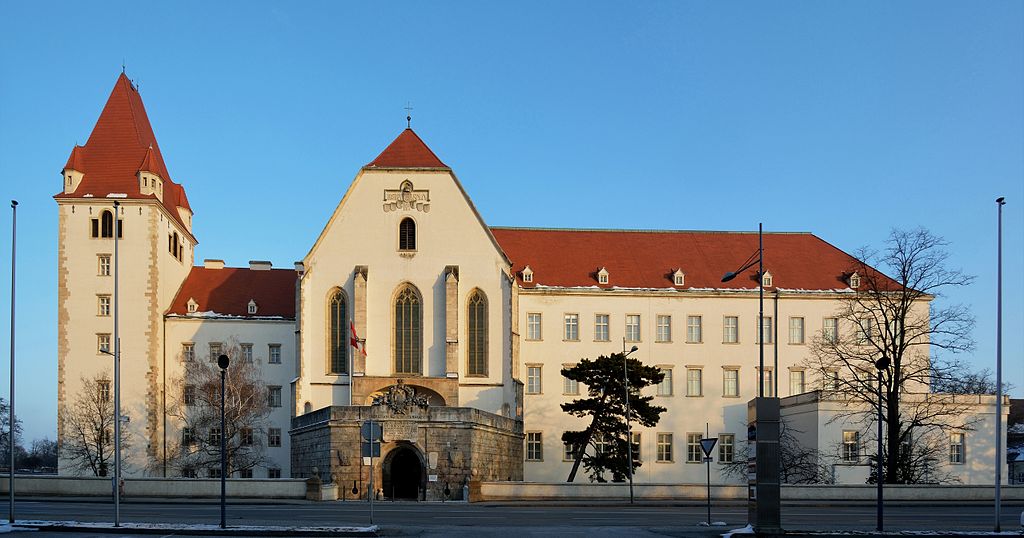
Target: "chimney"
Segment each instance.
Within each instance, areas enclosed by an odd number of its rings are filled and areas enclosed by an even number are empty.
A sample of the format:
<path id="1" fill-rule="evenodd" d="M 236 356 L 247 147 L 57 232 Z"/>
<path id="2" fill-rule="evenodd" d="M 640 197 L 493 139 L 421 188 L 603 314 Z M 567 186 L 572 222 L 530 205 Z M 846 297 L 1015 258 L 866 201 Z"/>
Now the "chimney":
<path id="1" fill-rule="evenodd" d="M 249 265 L 250 270 L 269 270 L 272 268 L 272 264 L 270 261 L 250 260 Z"/>
<path id="2" fill-rule="evenodd" d="M 225 264 L 223 260 L 215 259 L 204 259 L 203 266 L 208 269 L 223 269 Z"/>

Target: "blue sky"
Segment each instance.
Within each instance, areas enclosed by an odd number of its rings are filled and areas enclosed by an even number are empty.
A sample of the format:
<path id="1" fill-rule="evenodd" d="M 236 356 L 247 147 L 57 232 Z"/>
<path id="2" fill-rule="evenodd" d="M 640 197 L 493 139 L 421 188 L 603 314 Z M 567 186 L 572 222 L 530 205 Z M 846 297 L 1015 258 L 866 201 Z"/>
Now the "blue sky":
<path id="1" fill-rule="evenodd" d="M 413 126 L 444 162 L 453 167 L 489 225 L 740 230 L 810 231 L 845 250 L 882 245 L 890 229 L 923 226 L 950 241 L 950 264 L 978 277 L 973 285 L 939 300 L 968 304 L 977 318 L 977 349 L 966 357 L 977 369 L 995 366 L 996 196 L 1007 196 L 1004 218 L 1004 371 L 1017 396 L 1024 395 L 1024 295 L 1024 2 L 601 2 L 523 3 L 440 2 L 436 3 L 44 2 L 6 3 L 0 29 L 0 197 L 19 199 L 17 401 L 28 439 L 56 435 L 56 205 L 50 197 L 60 189 L 60 170 L 74 144 L 85 142 L 124 62 L 140 89 L 172 177 L 185 185 L 195 216 L 198 258 L 223 258 L 232 266 L 263 258 L 285 267 L 305 254 L 359 167 L 373 159 L 405 126 L 405 103 L 413 102 Z M 10 276 L 10 214 L 0 217 L 0 275 Z M 9 288 L 0 289 L 0 350 L 8 350 Z M 7 396 L 6 358 L 0 361 L 1 395 Z"/>

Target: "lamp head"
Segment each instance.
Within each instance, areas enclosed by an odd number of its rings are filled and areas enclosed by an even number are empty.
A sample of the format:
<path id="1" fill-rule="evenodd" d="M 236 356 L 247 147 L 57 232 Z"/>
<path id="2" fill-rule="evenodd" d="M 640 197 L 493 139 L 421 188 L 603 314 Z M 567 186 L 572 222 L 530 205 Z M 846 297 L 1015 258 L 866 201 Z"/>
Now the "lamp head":
<path id="1" fill-rule="evenodd" d="M 229 358 L 227 355 L 221 354 L 218 358 L 218 366 L 222 369 L 226 369 L 229 365 Z"/>
<path id="2" fill-rule="evenodd" d="M 18 204 L 17 200 L 11 200 L 11 207 L 13 208 L 17 206 Z"/>
<path id="3" fill-rule="evenodd" d="M 636 352 L 638 350 L 638 346 L 634 345 L 630 350 L 630 353 Z"/>
<path id="4" fill-rule="evenodd" d="M 722 283 L 728 282 L 732 280 L 736 277 L 736 273 L 732 272 L 728 272 L 723 275 L 723 276 L 721 280 Z"/>
<path id="5" fill-rule="evenodd" d="M 874 363 L 877 370 L 883 370 L 888 369 L 890 363 L 890 359 L 884 355 Z"/>
<path id="6" fill-rule="evenodd" d="M 1005 199 L 1004 197 L 1000 197 L 996 199 L 996 203 L 1001 206 L 1004 205 L 1005 205 Z"/>

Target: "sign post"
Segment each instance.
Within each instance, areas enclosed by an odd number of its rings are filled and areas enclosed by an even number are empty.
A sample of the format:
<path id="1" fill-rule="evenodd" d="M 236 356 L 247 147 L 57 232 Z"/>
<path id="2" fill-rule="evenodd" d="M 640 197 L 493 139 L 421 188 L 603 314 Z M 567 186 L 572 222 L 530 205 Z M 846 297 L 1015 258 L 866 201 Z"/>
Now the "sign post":
<path id="1" fill-rule="evenodd" d="M 710 466 L 712 459 L 711 454 L 718 440 L 717 438 L 712 438 L 708 437 L 700 440 L 700 444 L 704 455 L 704 462 L 706 463 L 707 471 L 707 525 L 711 527 L 711 499 L 710 476 Z M 709 427 L 706 423 L 706 429 Z"/>
<path id="2" fill-rule="evenodd" d="M 369 499 L 370 514 L 369 523 L 373 525 L 373 506 L 375 493 L 374 478 L 374 471 L 373 458 L 380 456 L 382 429 L 381 425 L 371 419 L 364 422 L 361 426 L 360 431 L 362 456 L 370 458 L 370 466 L 369 487 L 368 491 Z"/>

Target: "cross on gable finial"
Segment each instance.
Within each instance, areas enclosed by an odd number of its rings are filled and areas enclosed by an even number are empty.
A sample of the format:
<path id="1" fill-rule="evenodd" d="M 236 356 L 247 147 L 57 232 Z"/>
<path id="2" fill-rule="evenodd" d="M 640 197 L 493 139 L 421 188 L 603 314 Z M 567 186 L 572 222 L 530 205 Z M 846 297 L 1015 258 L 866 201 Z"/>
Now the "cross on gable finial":
<path id="1" fill-rule="evenodd" d="M 411 112 L 413 109 L 411 102 L 407 102 L 406 106 L 404 108 L 407 112 L 407 128 L 411 128 Z"/>

